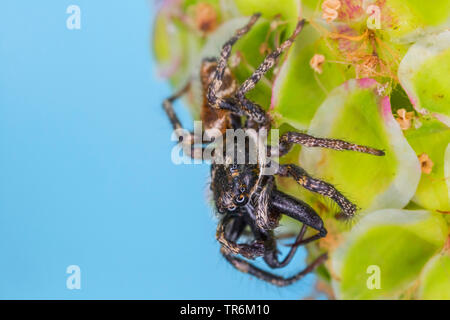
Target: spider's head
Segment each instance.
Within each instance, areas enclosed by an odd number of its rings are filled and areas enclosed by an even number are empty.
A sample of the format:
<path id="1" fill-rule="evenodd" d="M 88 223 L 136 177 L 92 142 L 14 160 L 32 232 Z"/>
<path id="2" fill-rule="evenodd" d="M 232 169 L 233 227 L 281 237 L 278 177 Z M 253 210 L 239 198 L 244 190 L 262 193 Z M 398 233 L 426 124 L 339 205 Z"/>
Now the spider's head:
<path id="1" fill-rule="evenodd" d="M 242 207 L 247 205 L 253 191 L 258 178 L 259 171 L 257 165 L 241 164 L 243 165 L 232 164 L 228 165 L 213 165 L 211 169 L 211 187 L 216 208 L 219 213 L 233 213 L 238 207 Z"/>

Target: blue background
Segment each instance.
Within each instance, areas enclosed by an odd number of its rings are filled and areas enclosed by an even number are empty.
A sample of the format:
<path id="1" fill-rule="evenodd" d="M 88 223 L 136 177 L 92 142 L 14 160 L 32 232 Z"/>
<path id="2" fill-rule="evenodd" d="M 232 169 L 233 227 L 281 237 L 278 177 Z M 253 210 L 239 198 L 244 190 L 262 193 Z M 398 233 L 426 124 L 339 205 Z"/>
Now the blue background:
<path id="1" fill-rule="evenodd" d="M 170 154 L 173 144 L 170 140 L 171 129 L 161 107 L 162 100 L 171 93 L 169 86 L 157 77 L 151 54 L 149 38 L 155 8 L 153 3 L 144 0 L 122 1 L 91 0 L 49 1 L 1 0 L 0 5 L 0 298 L 124 299 L 297 299 L 310 294 L 315 278 L 311 275 L 291 287 L 279 289 L 236 271 L 219 255 L 219 246 L 215 239 L 216 224 L 205 196 L 209 169 L 207 165 L 177 166 L 171 163 Z M 71 3 L 81 7 L 81 30 L 67 30 L 66 25 L 66 9 Z M 73 263 L 81 268 L 81 290 L 67 290 L 66 285 L 66 268 Z M 300 252 L 292 264 L 291 273 L 304 267 L 304 252 Z M 189 122 L 189 115 L 179 107 L 184 123 Z"/>

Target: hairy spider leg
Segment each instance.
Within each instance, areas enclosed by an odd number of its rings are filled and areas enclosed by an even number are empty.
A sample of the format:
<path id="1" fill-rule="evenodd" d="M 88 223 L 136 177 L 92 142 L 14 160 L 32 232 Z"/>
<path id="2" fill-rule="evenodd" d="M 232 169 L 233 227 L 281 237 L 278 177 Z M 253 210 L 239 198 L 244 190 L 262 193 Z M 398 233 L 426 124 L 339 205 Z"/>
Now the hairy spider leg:
<path id="1" fill-rule="evenodd" d="M 238 108 L 234 103 L 230 103 L 224 100 L 218 93 L 222 87 L 224 74 L 227 67 L 227 62 L 231 54 L 232 48 L 235 43 L 250 30 L 260 17 L 260 13 L 255 13 L 257 14 L 252 15 L 248 23 L 242 28 L 238 29 L 235 33 L 223 46 L 220 55 L 220 57 L 217 62 L 217 66 L 213 74 L 213 78 L 211 82 L 208 87 L 207 94 L 207 98 L 209 103 L 212 108 L 219 109 L 224 109 L 232 111 L 239 115 L 242 115 Z"/>
<path id="2" fill-rule="evenodd" d="M 236 216 L 227 215 L 219 222 L 216 233 L 216 237 L 218 241 L 222 246 L 226 248 L 228 252 L 235 254 L 239 254 L 249 259 L 254 259 L 257 257 L 263 256 L 265 251 L 264 245 L 264 241 L 255 238 L 255 240 L 250 244 L 242 243 L 237 243 L 237 241 L 241 235 L 247 225 L 248 225 L 244 218 Z M 231 227 L 227 230 L 227 226 L 231 223 Z M 251 228 L 253 233 L 254 233 L 254 228 Z"/>
<path id="3" fill-rule="evenodd" d="M 384 151 L 361 145 L 354 144 L 341 140 L 336 139 L 320 138 L 309 135 L 304 133 L 296 132 L 286 132 L 280 137 L 279 150 L 279 155 L 280 157 L 288 153 L 292 147 L 293 144 L 299 144 L 308 147 L 318 147 L 327 148 L 340 151 L 347 150 L 365 153 L 377 156 L 384 156 L 385 152 Z"/>
<path id="4" fill-rule="evenodd" d="M 255 191 L 253 192 L 251 201 L 250 205 L 252 205 L 254 210 L 255 222 L 257 227 L 263 230 L 273 229 L 278 223 L 278 221 L 270 218 L 269 205 L 271 199 L 271 195 L 275 185 L 274 176 L 268 176 L 260 175 L 257 182 L 255 186 Z"/>
<path id="5" fill-rule="evenodd" d="M 168 98 L 163 101 L 163 107 L 171 123 L 174 130 L 183 129 L 183 127 L 179 119 L 174 110 L 173 105 L 174 102 L 188 92 L 190 88 L 190 81 L 187 84 L 174 94 Z M 182 142 L 185 147 L 190 148 L 190 152 L 188 152 L 191 158 L 196 159 L 203 159 L 203 151 L 206 149 L 202 147 L 194 147 L 194 134 L 191 132 L 189 132 L 188 135 L 183 136 Z M 180 135 L 180 142 L 182 137 Z"/>
<path id="6" fill-rule="evenodd" d="M 223 45 L 217 67 L 212 80 L 208 88 L 207 96 L 209 104 L 212 108 L 229 110 L 234 113 L 241 116 L 246 115 L 257 123 L 269 127 L 269 120 L 266 113 L 260 106 L 246 98 L 245 94 L 249 91 L 254 88 L 263 75 L 271 69 L 275 64 L 279 56 L 292 45 L 296 37 L 302 29 L 305 22 L 304 20 L 299 21 L 292 35 L 277 48 L 273 52 L 269 54 L 255 71 L 239 88 L 233 97 L 223 98 L 218 94 L 223 82 L 223 77 L 227 62 L 231 54 L 232 47 L 236 41 L 249 31 L 261 14 L 254 14 L 251 18 L 248 24 L 242 28 L 237 30 L 234 36 Z"/>
<path id="7" fill-rule="evenodd" d="M 248 115 L 250 117 L 256 122 L 265 127 L 270 127 L 269 120 L 267 115 L 260 106 L 246 98 L 245 94 L 254 88 L 264 74 L 268 72 L 275 64 L 282 53 L 291 47 L 295 39 L 304 26 L 305 20 L 300 20 L 297 24 L 293 34 L 278 47 L 268 55 L 255 71 L 238 89 L 235 95 L 244 114 Z"/>
<path id="8" fill-rule="evenodd" d="M 294 178 L 296 182 L 306 189 L 330 198 L 339 205 L 342 210 L 342 214 L 347 218 L 353 217 L 357 209 L 356 205 L 355 205 L 338 191 L 334 186 L 328 183 L 318 179 L 311 177 L 304 169 L 293 164 L 287 164 L 285 165 L 279 165 L 279 169 L 277 175 Z"/>
<path id="9" fill-rule="evenodd" d="M 269 71 L 275 64 L 282 53 L 291 47 L 294 42 L 296 37 L 301 31 L 304 25 L 305 21 L 304 19 L 298 22 L 294 31 L 292 35 L 286 40 L 282 44 L 269 54 L 254 72 L 238 89 L 236 93 L 236 97 L 245 105 L 250 102 L 245 98 L 245 94 L 254 88 L 257 83 L 259 82 L 263 75 Z"/>
<path id="10" fill-rule="evenodd" d="M 238 40 L 250 30 L 256 22 L 260 16 L 260 14 L 254 14 L 250 19 L 247 25 L 242 28 L 237 30 L 234 36 L 231 38 L 223 45 L 216 69 L 211 82 L 208 88 L 207 95 L 209 106 L 215 109 L 219 109 L 228 110 L 237 115 L 242 116 L 247 116 L 258 124 L 264 124 L 268 125 L 268 118 L 264 110 L 258 105 L 249 101 L 243 97 L 240 101 L 236 96 L 224 97 L 219 93 L 222 86 L 225 68 L 227 67 L 227 62 L 231 54 L 232 47 L 236 42 Z"/>
<path id="11" fill-rule="evenodd" d="M 299 245 L 293 245 L 283 261 L 278 261 L 278 251 L 276 245 L 276 240 L 272 232 L 266 232 L 262 233 L 255 225 L 254 221 L 247 223 L 243 217 L 235 216 L 227 216 L 222 219 L 217 228 L 216 236 L 219 243 L 229 251 L 237 255 L 239 254 L 248 259 L 254 259 L 258 257 L 263 256 L 269 266 L 273 268 L 280 268 L 286 266 L 292 259 Z M 255 240 L 250 244 L 243 243 L 241 244 L 237 242 L 244 230 L 248 224 L 255 238 Z M 307 226 L 304 224 L 296 239 L 295 243 L 302 243 L 303 238 L 306 231 Z"/>

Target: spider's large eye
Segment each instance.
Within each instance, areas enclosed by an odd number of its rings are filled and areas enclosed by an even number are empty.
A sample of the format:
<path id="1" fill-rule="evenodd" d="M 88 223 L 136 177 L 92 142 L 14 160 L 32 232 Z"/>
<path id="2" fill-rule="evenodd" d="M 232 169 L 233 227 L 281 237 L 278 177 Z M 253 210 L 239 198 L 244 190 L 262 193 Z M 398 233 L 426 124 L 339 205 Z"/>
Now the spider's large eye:
<path id="1" fill-rule="evenodd" d="M 239 204 L 241 204 L 245 202 L 246 198 L 246 196 L 242 194 L 238 195 L 240 196 L 235 197 L 235 202 Z"/>
<path id="2" fill-rule="evenodd" d="M 231 212 L 235 210 L 237 208 L 235 207 L 237 206 L 233 205 L 227 208 L 229 212 L 230 211 Z"/>
<path id="3" fill-rule="evenodd" d="M 247 194 L 241 194 L 239 195 L 234 198 L 234 202 L 239 206 L 243 206 L 244 205 L 248 202 L 249 198 L 248 198 Z"/>

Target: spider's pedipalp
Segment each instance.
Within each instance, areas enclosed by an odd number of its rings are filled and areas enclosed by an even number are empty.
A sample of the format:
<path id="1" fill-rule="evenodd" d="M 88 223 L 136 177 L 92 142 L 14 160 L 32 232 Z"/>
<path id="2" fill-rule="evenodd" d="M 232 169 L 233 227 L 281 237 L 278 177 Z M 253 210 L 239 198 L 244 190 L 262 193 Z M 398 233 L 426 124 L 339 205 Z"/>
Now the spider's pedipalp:
<path id="1" fill-rule="evenodd" d="M 317 238 L 324 237 L 327 233 L 322 220 L 320 216 L 316 213 L 314 209 L 304 202 L 291 196 L 284 193 L 278 190 L 274 190 L 272 193 L 271 202 L 271 209 L 277 212 L 288 216 L 318 231 Z"/>

